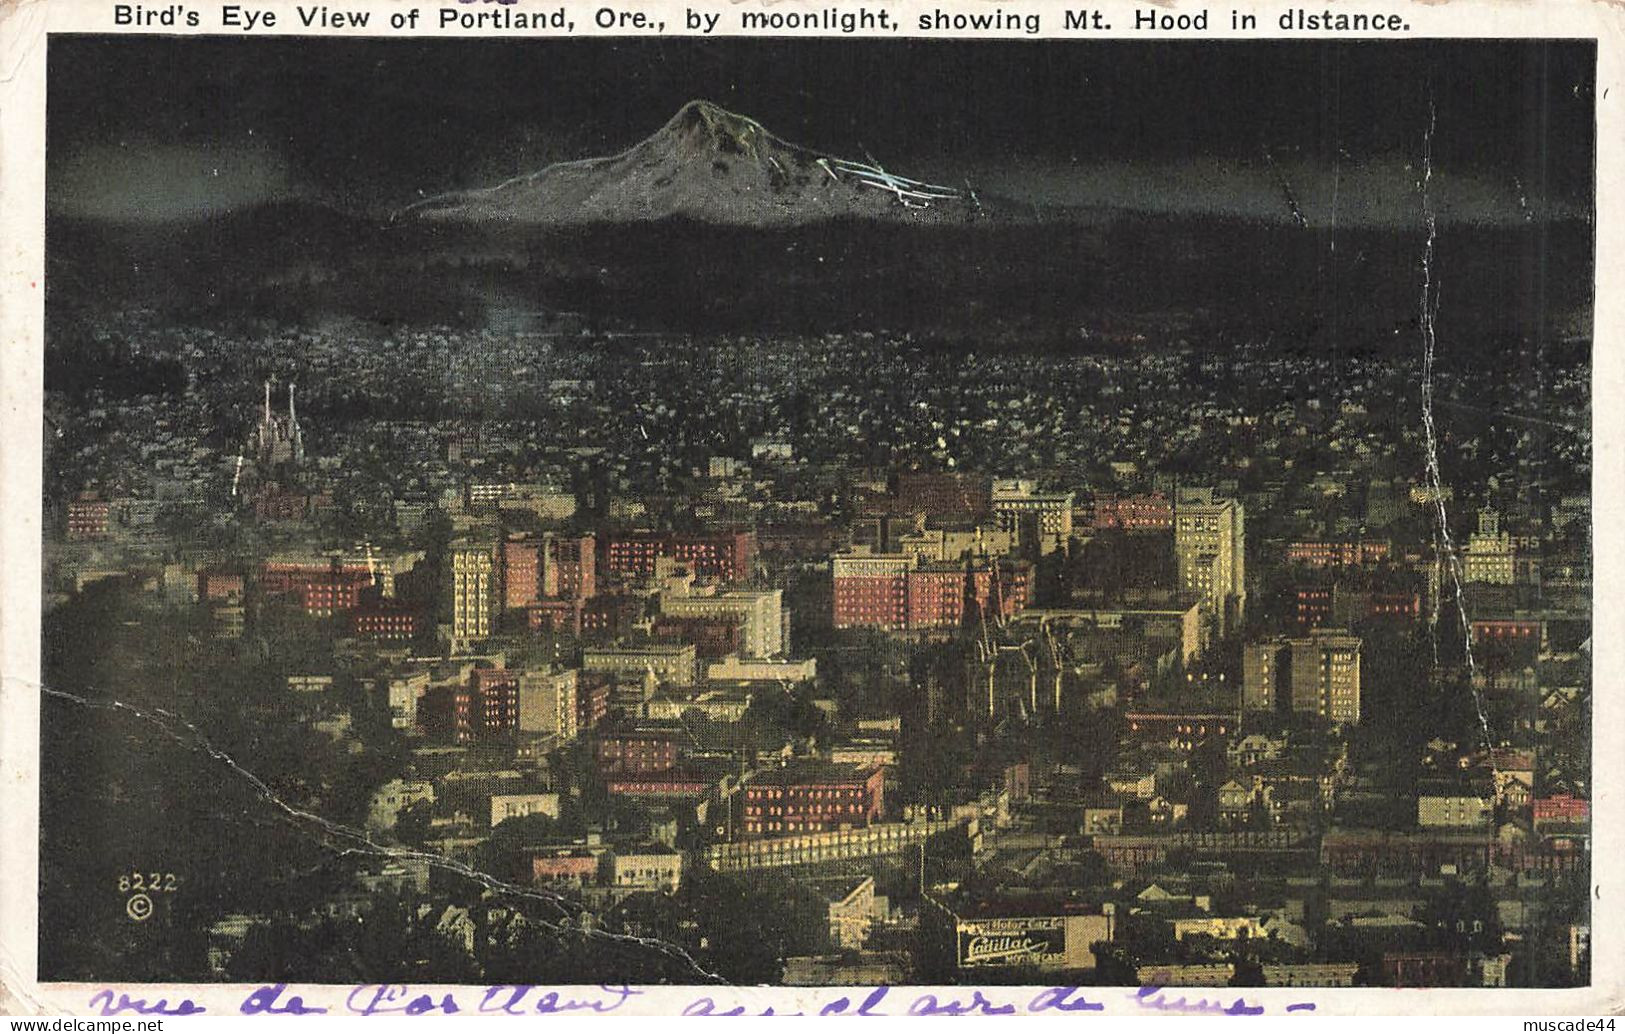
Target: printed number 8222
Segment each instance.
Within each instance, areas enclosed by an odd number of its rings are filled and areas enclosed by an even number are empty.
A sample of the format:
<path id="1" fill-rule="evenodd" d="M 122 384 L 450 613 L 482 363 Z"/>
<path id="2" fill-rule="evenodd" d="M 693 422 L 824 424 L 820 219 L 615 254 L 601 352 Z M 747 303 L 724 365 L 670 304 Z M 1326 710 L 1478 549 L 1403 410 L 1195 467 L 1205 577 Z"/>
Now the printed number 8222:
<path id="1" fill-rule="evenodd" d="M 137 871 L 127 874 L 120 874 L 117 885 L 119 893 L 127 893 L 133 891 L 160 892 L 173 892 L 177 889 L 178 879 L 174 873 L 144 873 Z"/>

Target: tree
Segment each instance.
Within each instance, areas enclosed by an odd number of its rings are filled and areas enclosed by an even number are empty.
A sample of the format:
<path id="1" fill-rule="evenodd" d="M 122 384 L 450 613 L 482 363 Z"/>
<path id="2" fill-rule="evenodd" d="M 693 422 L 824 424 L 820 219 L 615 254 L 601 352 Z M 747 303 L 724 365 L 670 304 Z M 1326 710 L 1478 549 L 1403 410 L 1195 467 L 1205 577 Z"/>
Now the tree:
<path id="1" fill-rule="evenodd" d="M 1103 940 L 1090 946 L 1096 958 L 1095 985 L 1110 987 L 1133 987 L 1139 983 L 1137 966 L 1134 959 L 1123 945 Z"/>
<path id="2" fill-rule="evenodd" d="M 1418 919 L 1429 927 L 1434 944 L 1446 950 L 1460 953 L 1497 951 L 1502 942 L 1502 932 L 1494 896 L 1487 884 L 1477 881 L 1468 883 L 1452 879 L 1440 889 L 1429 893 L 1419 910 Z"/>
<path id="3" fill-rule="evenodd" d="M 434 807 L 428 800 L 417 800 L 399 812 L 395 829 L 395 835 L 402 843 L 420 848 L 424 846 L 429 836 Z"/>
<path id="4" fill-rule="evenodd" d="M 1265 987 L 1265 979 L 1262 966 L 1257 958 L 1247 952 L 1237 952 L 1233 957 L 1233 971 L 1229 986 L 1238 987 Z"/>
<path id="5" fill-rule="evenodd" d="M 774 984 L 780 982 L 786 949 L 797 940 L 791 933 L 792 912 L 778 895 L 764 894 L 758 886 L 723 874 L 697 869 L 680 892 L 700 924 L 700 938 L 696 956 L 706 968 L 737 984 Z"/>
<path id="6" fill-rule="evenodd" d="M 530 863 L 520 857 L 521 849 L 529 845 L 548 843 L 559 838 L 559 822 L 546 814 L 533 814 L 505 819 L 492 828 L 490 836 L 477 847 L 476 867 L 503 880 L 529 880 L 530 874 L 524 870 Z"/>

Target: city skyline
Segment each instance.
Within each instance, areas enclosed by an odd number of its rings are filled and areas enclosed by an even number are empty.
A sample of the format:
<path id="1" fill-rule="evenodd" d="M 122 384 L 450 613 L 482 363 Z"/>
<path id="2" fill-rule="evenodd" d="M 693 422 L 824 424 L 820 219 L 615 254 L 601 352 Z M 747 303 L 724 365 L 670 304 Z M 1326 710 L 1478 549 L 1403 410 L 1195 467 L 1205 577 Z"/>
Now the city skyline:
<path id="1" fill-rule="evenodd" d="M 895 75 L 868 79 L 894 48 L 852 41 L 429 43 L 86 39 L 53 39 L 43 499 L 41 909 L 41 975 L 52 980 L 1048 985 L 1239 987 L 1577 987 L 1591 982 L 1593 61 L 1591 43 L 910 45 Z M 544 105 L 492 91 L 523 56 L 561 83 L 609 52 L 640 69 L 617 93 L 604 72 Z M 1164 172 L 1137 200 L 1107 190 L 1088 218 L 1059 201 L 1073 160 Z M 80 120 L 98 79 L 170 68 L 162 104 Z M 975 58 L 927 119 L 893 109 L 954 54 Z M 1302 184 L 1347 171 L 1383 202 L 1330 209 Z M 232 183 L 200 188 L 176 148 L 219 155 Z M 938 144 L 1007 178 L 940 179 Z M 354 98 L 302 123 L 300 98 L 342 86 Z M 436 100 L 414 77 L 448 61 L 464 74 Z M 1080 79 L 1116 99 L 1098 110 L 1071 101 Z M 451 195 L 406 212 L 413 181 Z M 1205 161 L 1233 177 L 1192 198 Z M 1111 140 L 1089 156 L 1068 149 L 1087 130 Z M 467 145 L 425 148 L 423 125 Z M 540 157 L 590 159 L 542 174 Z M 1207 94 L 1217 128 L 1188 113 Z M 267 76 L 306 71 L 283 93 Z"/>

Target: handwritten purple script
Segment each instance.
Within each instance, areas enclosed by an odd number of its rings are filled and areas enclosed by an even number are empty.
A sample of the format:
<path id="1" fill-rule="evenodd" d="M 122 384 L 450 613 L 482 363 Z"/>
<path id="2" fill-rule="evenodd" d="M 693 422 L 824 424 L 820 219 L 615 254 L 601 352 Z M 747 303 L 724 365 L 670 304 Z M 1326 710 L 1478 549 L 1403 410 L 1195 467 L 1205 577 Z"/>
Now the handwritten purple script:
<path id="1" fill-rule="evenodd" d="M 596 989 L 571 988 L 567 992 L 536 985 L 493 985 L 477 991 L 460 990 L 465 999 L 442 989 L 426 992 L 397 984 L 369 984 L 354 986 L 339 1003 L 315 1004 L 305 999 L 328 989 L 308 988 L 296 995 L 283 983 L 258 986 L 235 1007 L 238 1015 L 292 1016 L 337 1014 L 360 1016 L 500 1015 L 527 1016 L 564 1013 L 612 1014 L 647 992 L 624 985 L 602 985 Z M 860 993 L 834 995 L 808 1011 L 778 1013 L 771 1004 L 752 1012 L 722 991 L 694 997 L 679 1013 L 686 1016 L 801 1015 L 834 1016 L 949 1016 L 1063 1013 L 1098 1013 L 1107 1011 L 1107 989 L 1096 990 L 1094 1000 L 1080 986 L 1050 986 L 1029 999 L 1013 989 L 966 989 L 949 994 L 919 993 L 880 985 Z M 1193 998 L 1158 986 L 1145 986 L 1125 997 L 1134 1010 L 1174 1014 L 1244 1016 L 1265 1014 L 1266 1006 L 1239 996 L 1227 1003 L 1222 996 Z M 101 1015 L 187 1016 L 207 1013 L 207 1008 L 191 999 L 141 998 L 107 987 L 90 996 L 89 1008 Z M 1283 1007 L 1286 1013 L 1314 1012 L 1313 1002 L 1296 1002 Z"/>

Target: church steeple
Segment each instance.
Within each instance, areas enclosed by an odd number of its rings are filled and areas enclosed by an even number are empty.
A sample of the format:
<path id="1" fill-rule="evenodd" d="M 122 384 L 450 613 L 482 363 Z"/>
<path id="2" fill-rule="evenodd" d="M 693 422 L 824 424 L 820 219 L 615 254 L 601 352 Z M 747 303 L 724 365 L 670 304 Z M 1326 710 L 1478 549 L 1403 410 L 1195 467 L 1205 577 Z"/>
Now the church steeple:
<path id="1" fill-rule="evenodd" d="M 981 603 L 976 588 L 974 566 L 974 561 L 967 557 L 962 582 L 962 602 L 961 625 L 962 630 L 980 633 L 984 620 Z"/>

